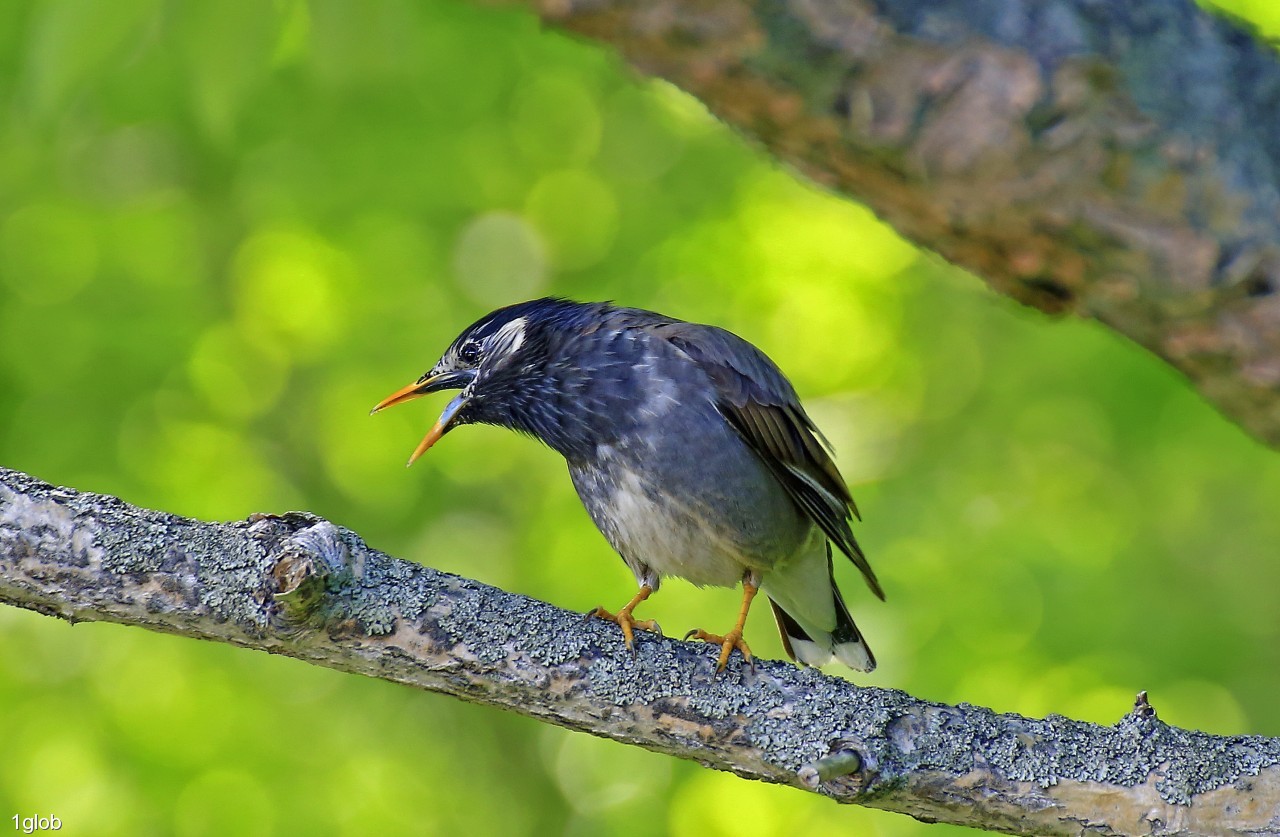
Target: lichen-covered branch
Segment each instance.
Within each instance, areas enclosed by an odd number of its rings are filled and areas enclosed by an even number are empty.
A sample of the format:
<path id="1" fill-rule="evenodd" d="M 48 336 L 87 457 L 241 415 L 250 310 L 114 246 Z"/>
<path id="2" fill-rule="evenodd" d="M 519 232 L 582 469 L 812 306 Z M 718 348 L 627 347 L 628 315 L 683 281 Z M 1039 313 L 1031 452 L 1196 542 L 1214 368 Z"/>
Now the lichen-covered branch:
<path id="1" fill-rule="evenodd" d="M 1271 446 L 1280 445 L 1280 64 L 1270 46 L 1184 0 L 1019 0 L 978 4 L 965 0 L 522 0 L 556 26 L 608 43 L 642 72 L 663 77 L 695 95 L 722 119 L 819 183 L 865 202 L 909 238 L 985 278 L 996 289 L 1050 312 L 1069 311 L 1101 320 L 1176 366 L 1227 415 Z"/>
<path id="2" fill-rule="evenodd" d="M 207 523 L 133 507 L 115 498 L 54 487 L 17 472 L 0 469 L 0 602 L 75 621 L 103 620 L 242 645 L 488 704 L 760 780 L 806 788 L 833 798 L 937 820 L 1020 834 L 1136 833 L 1160 835 L 1280 834 L 1280 739 L 1216 736 L 1170 727 L 1143 700 L 1113 728 L 1056 717 L 1034 720 L 975 707 L 932 704 L 893 690 L 866 688 L 789 664 L 762 661 L 752 670 L 735 657 L 726 672 L 716 676 L 714 647 L 640 635 L 634 658 L 624 650 L 616 628 L 528 598 L 390 557 L 370 548 L 356 534 L 307 514 L 260 515 L 243 522 Z"/>

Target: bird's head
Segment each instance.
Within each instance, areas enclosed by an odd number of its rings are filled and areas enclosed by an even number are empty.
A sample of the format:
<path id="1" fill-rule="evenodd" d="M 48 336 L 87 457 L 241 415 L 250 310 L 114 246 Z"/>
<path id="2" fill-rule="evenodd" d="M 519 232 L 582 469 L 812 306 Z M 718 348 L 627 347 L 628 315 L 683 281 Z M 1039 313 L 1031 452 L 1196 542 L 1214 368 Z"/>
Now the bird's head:
<path id="1" fill-rule="evenodd" d="M 392 394 L 375 406 L 371 413 L 438 391 L 459 390 L 412 454 L 408 464 L 412 464 L 454 426 L 473 422 L 508 423 L 496 418 L 518 406 L 526 390 L 540 375 L 538 360 L 545 355 L 548 332 L 574 318 L 581 304 L 559 299 L 539 299 L 510 306 L 493 311 L 466 328 L 452 343 L 431 369 L 416 381 Z"/>

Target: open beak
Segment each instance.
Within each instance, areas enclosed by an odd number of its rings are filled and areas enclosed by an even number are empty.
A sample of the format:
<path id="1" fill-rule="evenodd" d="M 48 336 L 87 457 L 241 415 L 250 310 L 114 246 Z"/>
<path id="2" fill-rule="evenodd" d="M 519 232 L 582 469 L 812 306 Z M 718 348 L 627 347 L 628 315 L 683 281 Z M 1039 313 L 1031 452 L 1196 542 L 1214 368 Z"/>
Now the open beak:
<path id="1" fill-rule="evenodd" d="M 477 373 L 473 370 L 463 370 L 426 377 L 397 391 L 380 402 L 371 411 L 371 415 L 387 408 L 438 391 L 464 388 L 474 380 Z M 464 395 L 459 394 L 448 405 L 439 418 L 413 452 L 406 466 L 411 465 L 441 438 L 450 428 L 453 420 L 468 400 Z"/>

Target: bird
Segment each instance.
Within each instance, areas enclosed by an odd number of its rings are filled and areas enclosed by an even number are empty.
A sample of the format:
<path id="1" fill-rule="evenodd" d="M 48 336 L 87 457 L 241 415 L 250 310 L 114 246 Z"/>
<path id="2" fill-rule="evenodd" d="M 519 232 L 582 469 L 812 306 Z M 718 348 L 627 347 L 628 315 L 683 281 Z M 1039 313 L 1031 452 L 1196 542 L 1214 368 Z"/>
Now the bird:
<path id="1" fill-rule="evenodd" d="M 801 665 L 820 666 L 834 659 L 855 670 L 870 672 L 877 663 L 834 581 L 832 545 L 856 566 L 871 591 L 883 601 L 885 593 L 851 530 L 851 518 L 862 518 L 829 452 L 831 448 L 801 404 L 796 391 L 779 367 L 753 344 L 727 330 L 607 302 L 579 302 L 562 298 L 539 298 L 496 309 L 463 330 L 426 374 L 377 403 L 371 413 L 438 391 L 458 390 L 408 460 L 411 465 L 450 431 L 472 422 L 511 429 L 538 439 L 564 457 L 573 484 L 590 517 L 635 576 L 639 591 L 615 613 L 598 606 L 586 615 L 616 623 L 633 655 L 635 628 L 661 633 L 655 621 L 636 619 L 633 611 L 659 588 L 664 577 L 681 577 L 698 586 L 742 587 L 742 602 L 735 625 L 723 635 L 696 628 L 684 636 L 721 646 L 716 672 L 723 672 L 735 648 L 753 668 L 754 658 L 742 634 L 754 596 L 762 590 L 769 599 L 787 656 Z"/>

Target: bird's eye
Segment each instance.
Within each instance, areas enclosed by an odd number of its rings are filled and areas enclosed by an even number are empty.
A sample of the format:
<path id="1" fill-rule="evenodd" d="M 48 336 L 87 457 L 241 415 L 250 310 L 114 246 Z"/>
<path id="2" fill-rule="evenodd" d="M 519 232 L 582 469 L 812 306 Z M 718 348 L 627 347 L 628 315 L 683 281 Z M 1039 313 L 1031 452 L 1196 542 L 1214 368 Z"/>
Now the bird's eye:
<path id="1" fill-rule="evenodd" d="M 461 361 L 467 364 L 474 364 L 480 359 L 480 348 L 478 344 L 473 342 L 466 342 L 459 350 L 458 356 Z"/>

